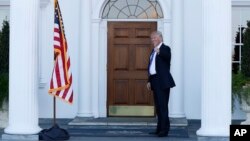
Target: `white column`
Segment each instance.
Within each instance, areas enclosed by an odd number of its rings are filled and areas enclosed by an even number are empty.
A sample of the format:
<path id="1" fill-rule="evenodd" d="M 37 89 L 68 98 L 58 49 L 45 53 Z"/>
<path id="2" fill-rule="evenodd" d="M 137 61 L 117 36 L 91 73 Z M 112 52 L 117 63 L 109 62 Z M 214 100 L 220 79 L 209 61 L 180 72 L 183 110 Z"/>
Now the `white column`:
<path id="1" fill-rule="evenodd" d="M 203 0 L 203 13 L 203 36 L 202 59 L 202 84 L 201 107 L 201 128 L 197 131 L 197 135 L 204 136 L 229 136 L 229 129 L 231 121 L 231 0 Z"/>
<path id="2" fill-rule="evenodd" d="M 93 115 L 95 118 L 99 117 L 99 37 L 100 19 L 93 19 L 92 22 L 92 37 L 91 60 L 91 89 L 92 101 Z"/>
<path id="3" fill-rule="evenodd" d="M 47 55 L 48 53 L 48 47 L 52 47 L 53 46 L 53 42 L 50 42 L 52 38 L 53 37 L 47 35 L 52 35 L 51 33 L 52 29 L 48 31 L 48 27 L 52 24 L 50 23 L 54 21 L 50 20 L 55 18 L 51 18 L 51 16 L 55 16 L 49 12 L 46 11 L 49 0 L 42 0 L 40 1 L 39 20 L 40 22 L 38 23 L 39 37 L 38 41 L 39 43 L 39 52 L 38 50 L 39 62 L 38 70 L 39 86 L 40 88 L 44 88 L 46 85 L 48 81 L 46 78 L 47 75 L 46 74 L 47 70 L 44 68 L 47 68 L 48 63 L 45 62 L 51 62 L 46 59 L 48 59 Z M 51 58 L 49 58 L 49 59 L 53 59 Z M 49 45 L 47 44 L 50 43 Z"/>
<path id="4" fill-rule="evenodd" d="M 184 90 L 183 92 L 184 87 L 183 82 L 184 82 L 183 71 L 184 66 L 183 61 L 183 34 L 184 36 L 183 29 L 183 0 L 173 0 L 172 3 L 173 10 L 172 19 L 172 43 L 171 48 L 172 54 L 171 67 L 171 71 L 176 84 L 176 85 L 177 86 L 172 89 L 171 88 L 170 103 L 170 109 L 169 116 L 175 118 L 185 117 L 184 106 Z"/>
<path id="5" fill-rule="evenodd" d="M 92 111 L 92 104 L 91 83 L 91 63 L 92 59 L 91 58 L 91 1 L 87 0 L 82 0 L 81 2 L 80 0 L 81 6 L 81 10 L 80 17 L 81 21 L 80 26 L 80 39 L 79 60 L 79 74 L 78 72 L 79 79 L 79 83 L 78 87 L 79 89 L 79 93 L 78 100 L 79 98 L 78 107 L 78 112 L 77 116 L 82 117 L 89 117 L 93 116 Z"/>
<path id="6" fill-rule="evenodd" d="M 170 46 L 170 48 L 172 48 L 171 45 L 172 46 L 171 42 L 172 44 L 172 29 L 171 31 L 172 28 L 171 23 L 172 25 L 172 21 L 168 19 L 164 19 L 163 22 L 163 27 L 162 28 L 164 29 L 158 29 L 159 31 L 163 31 L 162 35 L 163 33 L 164 42 L 165 44 Z M 172 63 L 173 65 L 173 62 Z"/>
<path id="7" fill-rule="evenodd" d="M 9 83 L 9 125 L 4 131 L 9 134 L 36 134 L 41 130 L 38 125 L 38 104 L 37 100 L 38 80 L 38 72 L 37 68 L 38 62 L 38 20 L 39 0 L 11 0 L 10 3 L 10 54 Z"/>
<path id="8" fill-rule="evenodd" d="M 99 77 L 98 81 L 99 85 L 99 103 L 98 101 L 99 109 L 99 117 L 107 117 L 107 41 L 108 37 L 107 32 L 107 21 L 102 21 L 104 20 L 100 21 L 99 40 L 99 48 L 98 46 L 99 54 Z"/>

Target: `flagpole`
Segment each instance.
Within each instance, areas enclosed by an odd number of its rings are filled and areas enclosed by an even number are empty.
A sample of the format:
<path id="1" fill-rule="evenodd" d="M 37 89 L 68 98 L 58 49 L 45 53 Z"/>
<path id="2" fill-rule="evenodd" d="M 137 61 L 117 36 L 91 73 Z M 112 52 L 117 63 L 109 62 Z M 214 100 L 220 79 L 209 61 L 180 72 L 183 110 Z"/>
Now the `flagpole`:
<path id="1" fill-rule="evenodd" d="M 73 91 L 71 86 L 72 82 L 72 74 L 69 75 L 68 69 L 70 69 L 70 60 L 66 53 L 67 53 L 67 45 L 63 27 L 62 19 L 59 7 L 58 0 L 54 0 L 55 9 L 54 14 L 54 43 L 57 42 L 57 44 L 54 44 L 54 68 L 52 74 L 52 80 L 51 78 L 49 93 L 53 95 L 53 127 L 46 129 L 42 130 L 39 134 L 39 140 L 45 140 L 49 139 L 54 140 L 68 140 L 70 137 L 69 133 L 64 129 L 60 128 L 56 123 L 56 96 L 60 97 L 61 98 L 70 103 L 72 103 L 73 99 Z M 55 67 L 58 66 L 63 63 L 64 67 Z M 62 56 L 63 53 L 66 56 Z M 62 77 L 66 75 L 66 78 Z M 62 72 L 65 74 L 60 74 Z"/>
<path id="2" fill-rule="evenodd" d="M 57 97 L 53 96 L 53 124 L 56 125 L 56 98 Z"/>

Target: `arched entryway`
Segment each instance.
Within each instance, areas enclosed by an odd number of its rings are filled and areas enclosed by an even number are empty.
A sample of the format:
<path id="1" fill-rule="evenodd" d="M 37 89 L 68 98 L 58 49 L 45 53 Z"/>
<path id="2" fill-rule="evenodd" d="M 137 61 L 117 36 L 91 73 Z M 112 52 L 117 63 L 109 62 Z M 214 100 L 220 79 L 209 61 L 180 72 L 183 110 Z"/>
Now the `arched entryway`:
<path id="1" fill-rule="evenodd" d="M 172 12 L 171 8 L 172 6 L 170 0 L 150 0 L 150 2 L 154 2 L 153 6 L 161 7 L 162 12 L 157 12 L 163 14 L 147 14 L 150 16 L 143 16 L 139 14 L 130 15 L 128 14 L 135 13 L 136 6 L 132 5 L 132 9 L 128 10 L 128 6 L 124 6 L 121 11 L 116 5 L 116 14 L 110 16 L 114 18 L 104 18 L 109 13 L 114 13 L 115 10 L 111 12 L 106 11 L 105 8 L 108 2 L 118 2 L 118 0 L 100 0 L 92 6 L 90 2 L 83 2 L 81 10 L 82 28 L 80 32 L 81 44 L 82 54 L 79 61 L 88 60 L 90 61 L 78 62 L 85 65 L 79 65 L 82 78 L 80 78 L 80 85 L 86 87 L 80 89 L 78 116 L 83 117 L 108 117 L 108 108 L 107 104 L 108 98 L 107 94 L 108 90 L 108 34 L 108 24 L 114 22 L 127 22 L 131 23 L 135 22 L 142 23 L 156 23 L 157 29 L 163 33 L 164 43 L 173 47 L 172 53 L 173 57 L 172 60 L 176 62 L 172 66 L 172 73 L 179 87 L 174 89 L 171 93 L 175 93 L 170 100 L 170 116 L 175 117 L 185 117 L 183 105 L 183 86 L 179 82 L 183 82 L 182 69 L 183 71 L 182 56 L 183 58 L 181 45 L 182 41 L 181 32 L 182 34 L 182 21 L 179 23 L 178 18 Z M 89 11 L 91 6 L 94 9 L 91 14 Z M 174 28 L 172 29 L 173 22 L 176 22 Z M 90 23 L 84 20 L 90 18 Z M 112 10 L 112 6 L 107 9 Z M 125 1 L 128 5 L 129 0 Z M 174 43 L 178 43 L 173 46 L 171 45 Z M 178 7 L 179 3 L 174 5 Z M 138 0 L 134 0 L 137 4 Z M 174 13 L 178 14 L 181 12 L 176 12 Z M 83 67 L 85 66 L 89 66 L 89 68 Z M 143 10 L 147 12 L 147 10 Z M 149 17 L 151 18 L 144 18 Z"/>
<path id="2" fill-rule="evenodd" d="M 117 0 L 113 1 L 111 0 L 106 3 L 103 9 L 101 16 L 107 23 L 107 94 L 107 116 L 154 116 L 155 114 L 153 100 L 153 95 L 146 89 L 147 77 L 147 69 L 148 59 L 150 52 L 153 47 L 150 42 L 150 34 L 157 29 L 157 20 L 163 18 L 163 12 L 157 0 L 147 0 L 141 1 L 137 0 L 133 1 L 129 0 Z"/>

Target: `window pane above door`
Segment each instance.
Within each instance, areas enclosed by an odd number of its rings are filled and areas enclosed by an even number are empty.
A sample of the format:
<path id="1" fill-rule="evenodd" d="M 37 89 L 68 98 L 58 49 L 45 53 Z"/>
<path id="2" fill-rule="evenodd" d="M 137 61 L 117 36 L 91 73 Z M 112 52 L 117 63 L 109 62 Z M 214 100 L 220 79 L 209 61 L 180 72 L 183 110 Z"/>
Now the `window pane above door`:
<path id="1" fill-rule="evenodd" d="M 156 19 L 163 18 L 163 13 L 161 8 L 157 0 L 109 0 L 106 4 L 103 11 L 102 16 L 103 19 Z"/>

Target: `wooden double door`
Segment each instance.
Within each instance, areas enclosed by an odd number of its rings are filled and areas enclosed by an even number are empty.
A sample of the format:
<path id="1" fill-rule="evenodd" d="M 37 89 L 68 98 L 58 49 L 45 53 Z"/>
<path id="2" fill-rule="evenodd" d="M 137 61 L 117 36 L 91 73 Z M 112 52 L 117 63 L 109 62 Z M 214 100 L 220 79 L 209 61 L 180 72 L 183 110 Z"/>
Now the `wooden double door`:
<path id="1" fill-rule="evenodd" d="M 148 66 L 149 56 L 153 47 L 150 38 L 150 34 L 157 29 L 157 22 L 108 22 L 108 93 L 108 99 L 107 106 L 108 116 L 154 116 L 155 112 L 153 104 L 153 96 L 152 92 L 148 91 L 146 87 L 148 76 L 148 71 L 147 73 Z"/>

